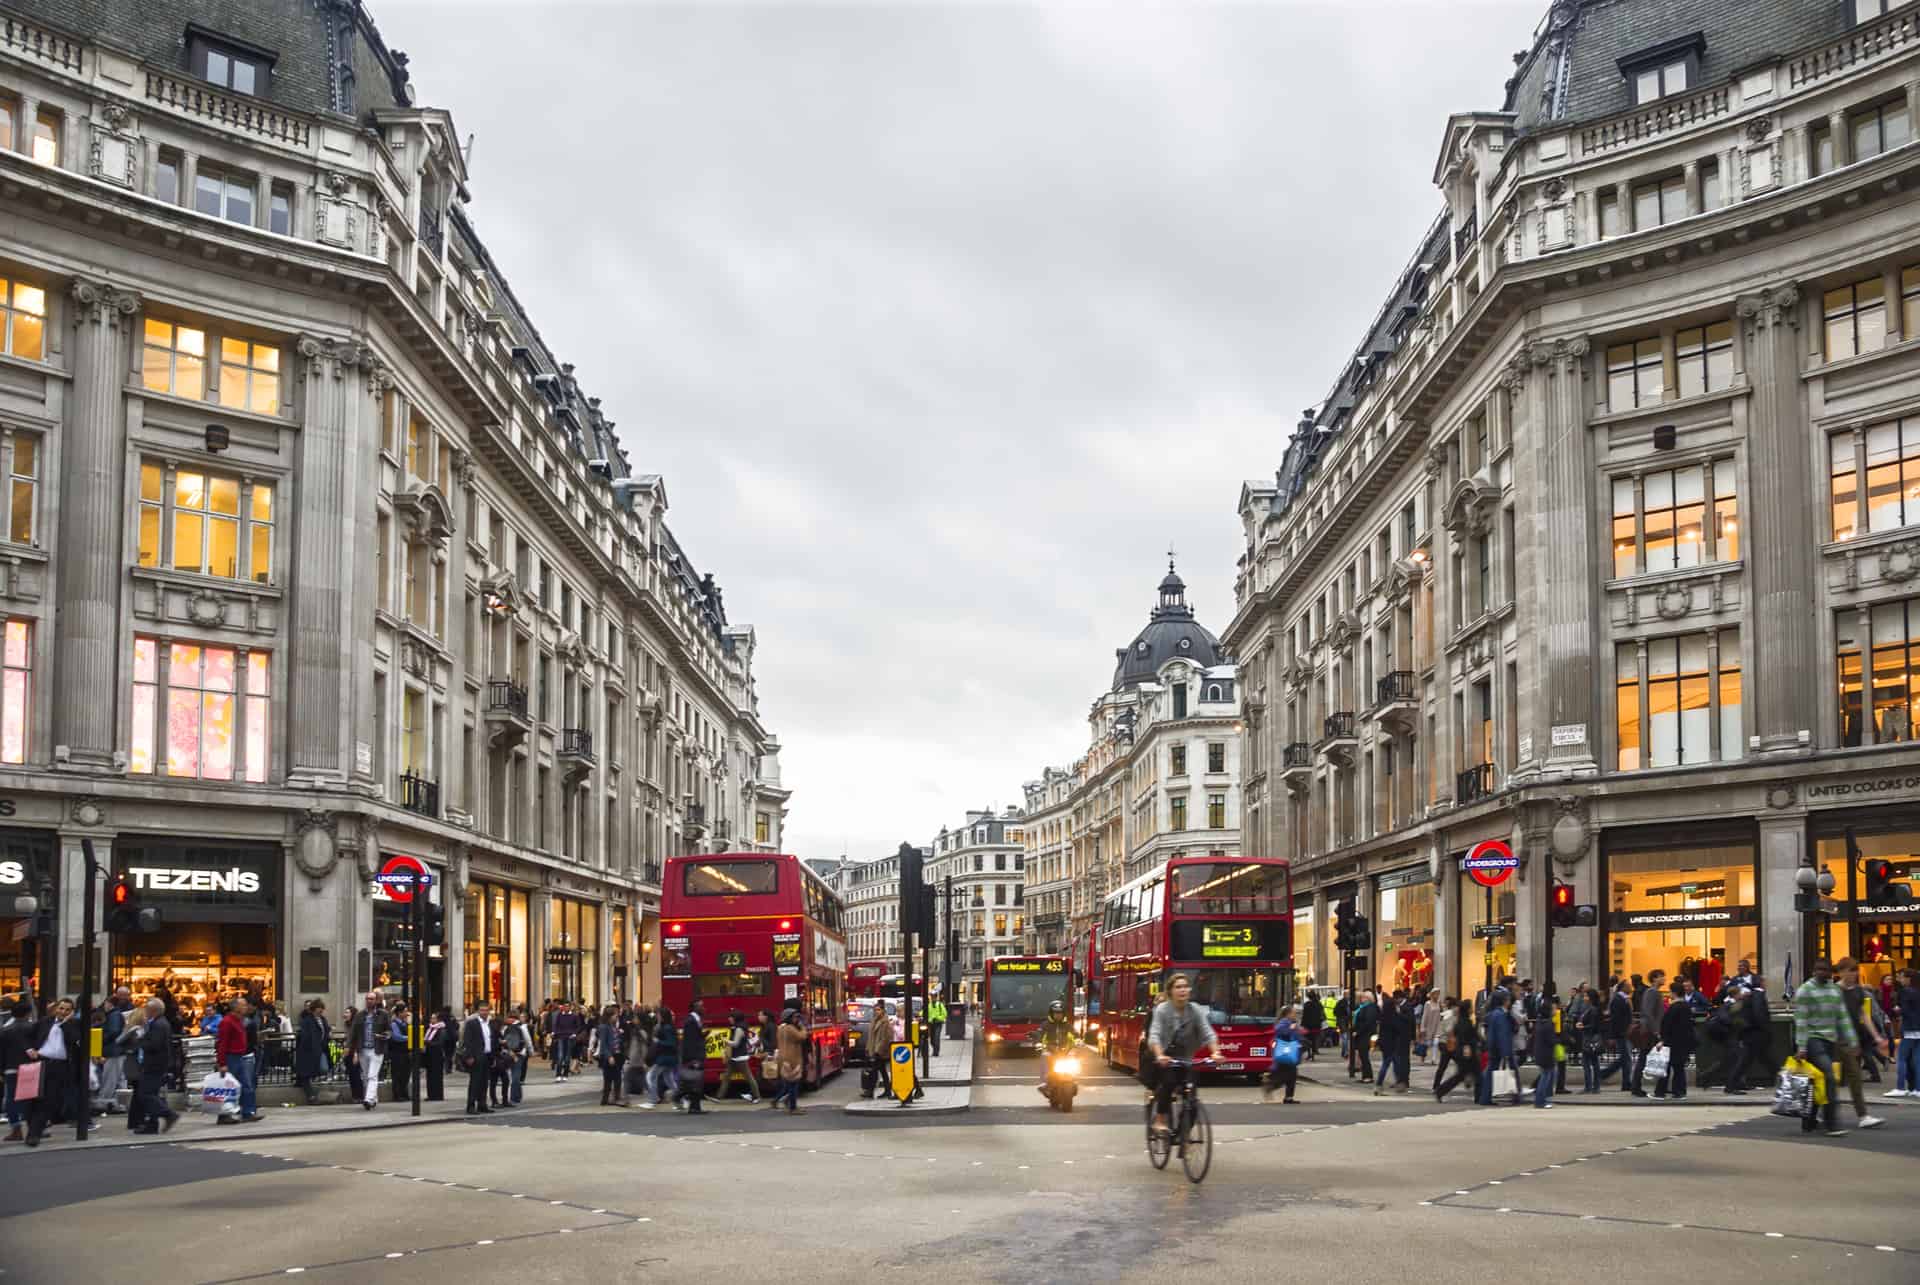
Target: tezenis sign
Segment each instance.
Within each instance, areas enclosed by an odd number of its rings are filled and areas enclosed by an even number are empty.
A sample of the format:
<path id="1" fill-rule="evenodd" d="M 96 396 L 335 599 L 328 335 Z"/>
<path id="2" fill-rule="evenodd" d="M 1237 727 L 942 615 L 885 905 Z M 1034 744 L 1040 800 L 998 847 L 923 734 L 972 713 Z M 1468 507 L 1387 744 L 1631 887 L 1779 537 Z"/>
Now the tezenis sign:
<path id="1" fill-rule="evenodd" d="M 260 875 L 256 872 L 235 867 L 222 870 L 146 867 L 129 867 L 127 872 L 138 889 L 157 891 L 256 893 L 260 891 Z"/>

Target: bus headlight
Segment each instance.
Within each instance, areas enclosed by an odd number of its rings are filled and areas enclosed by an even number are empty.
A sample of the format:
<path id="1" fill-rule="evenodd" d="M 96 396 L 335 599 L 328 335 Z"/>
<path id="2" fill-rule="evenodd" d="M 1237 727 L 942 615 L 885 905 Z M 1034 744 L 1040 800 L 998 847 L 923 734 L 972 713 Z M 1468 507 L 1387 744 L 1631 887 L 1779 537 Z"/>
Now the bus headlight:
<path id="1" fill-rule="evenodd" d="M 989 1032 L 986 1037 L 987 1043 L 997 1043 L 1001 1041 L 1002 1037 L 997 1033 Z"/>
<path id="2" fill-rule="evenodd" d="M 1089 1032 L 1097 1034 L 1101 1030 L 1099 1023 L 1095 1022 L 1090 1022 L 1088 1025 Z"/>

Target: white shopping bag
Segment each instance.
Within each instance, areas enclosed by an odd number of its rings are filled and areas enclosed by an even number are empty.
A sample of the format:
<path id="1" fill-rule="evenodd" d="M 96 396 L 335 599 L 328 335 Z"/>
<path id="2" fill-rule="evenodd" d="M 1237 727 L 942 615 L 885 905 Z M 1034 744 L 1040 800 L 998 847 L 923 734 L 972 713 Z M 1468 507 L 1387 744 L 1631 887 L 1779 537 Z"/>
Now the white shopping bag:
<path id="1" fill-rule="evenodd" d="M 201 1106 L 203 1111 L 215 1117 L 237 1115 L 239 1111 L 238 1100 L 240 1086 L 236 1078 L 230 1074 L 216 1070 L 206 1075 L 201 1087 Z"/>

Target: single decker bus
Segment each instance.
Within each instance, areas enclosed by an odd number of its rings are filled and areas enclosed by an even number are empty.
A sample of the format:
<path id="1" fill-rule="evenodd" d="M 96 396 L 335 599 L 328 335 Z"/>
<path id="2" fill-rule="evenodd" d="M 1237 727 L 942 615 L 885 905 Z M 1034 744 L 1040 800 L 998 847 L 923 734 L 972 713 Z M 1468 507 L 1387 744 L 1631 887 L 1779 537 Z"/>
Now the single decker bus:
<path id="1" fill-rule="evenodd" d="M 777 1020 L 786 1008 L 798 1008 L 809 1033 L 810 1052 L 804 1082 L 811 1088 L 843 1068 L 846 1054 L 845 955 L 841 901 L 799 858 L 790 855 L 718 854 L 670 857 L 665 864 L 662 901 L 662 997 L 680 1022 L 693 999 L 701 999 L 708 1040 L 706 1079 L 716 1085 L 725 1066 L 728 1022 L 736 1011 L 752 1021 L 763 1008 Z M 751 1068 L 765 1080 L 773 1077 L 756 1063 Z"/>
<path id="2" fill-rule="evenodd" d="M 1145 1046 L 1151 1014 L 1173 972 L 1192 978 L 1191 1002 L 1201 1006 L 1218 1037 L 1219 1059 L 1203 1069 L 1215 1072 L 1262 1074 L 1270 1068 L 1269 1032 L 1294 991 L 1290 870 L 1287 861 L 1277 858 L 1200 856 L 1175 858 L 1121 887 L 1104 902 L 1098 951 L 1101 1050 L 1110 1065 L 1136 1072 L 1147 1056 Z"/>
<path id="3" fill-rule="evenodd" d="M 982 998 L 982 1028 L 988 1045 L 1018 1046 L 1034 1036 L 1046 1019 L 1051 1003 L 1062 1002 L 1071 1014 L 1071 975 L 1067 957 L 1060 955 L 1006 956 L 985 959 Z"/>

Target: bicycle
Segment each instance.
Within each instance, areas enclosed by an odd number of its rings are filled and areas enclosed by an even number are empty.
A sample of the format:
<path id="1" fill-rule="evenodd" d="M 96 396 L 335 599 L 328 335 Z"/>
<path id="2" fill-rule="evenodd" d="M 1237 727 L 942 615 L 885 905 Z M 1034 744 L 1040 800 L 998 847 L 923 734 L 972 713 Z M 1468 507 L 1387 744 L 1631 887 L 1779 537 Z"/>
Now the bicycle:
<path id="1" fill-rule="evenodd" d="M 1210 1119 L 1198 1096 L 1192 1073 L 1194 1064 L 1191 1060 L 1173 1059 L 1160 1069 L 1162 1074 L 1178 1072 L 1181 1077 L 1176 1093 L 1171 1133 L 1162 1134 L 1154 1128 L 1154 1101 L 1150 1098 L 1145 1107 L 1147 1146 L 1150 1161 L 1156 1169 L 1164 1169 L 1175 1150 L 1179 1153 L 1188 1180 L 1198 1185 L 1210 1169 L 1213 1141 Z"/>

